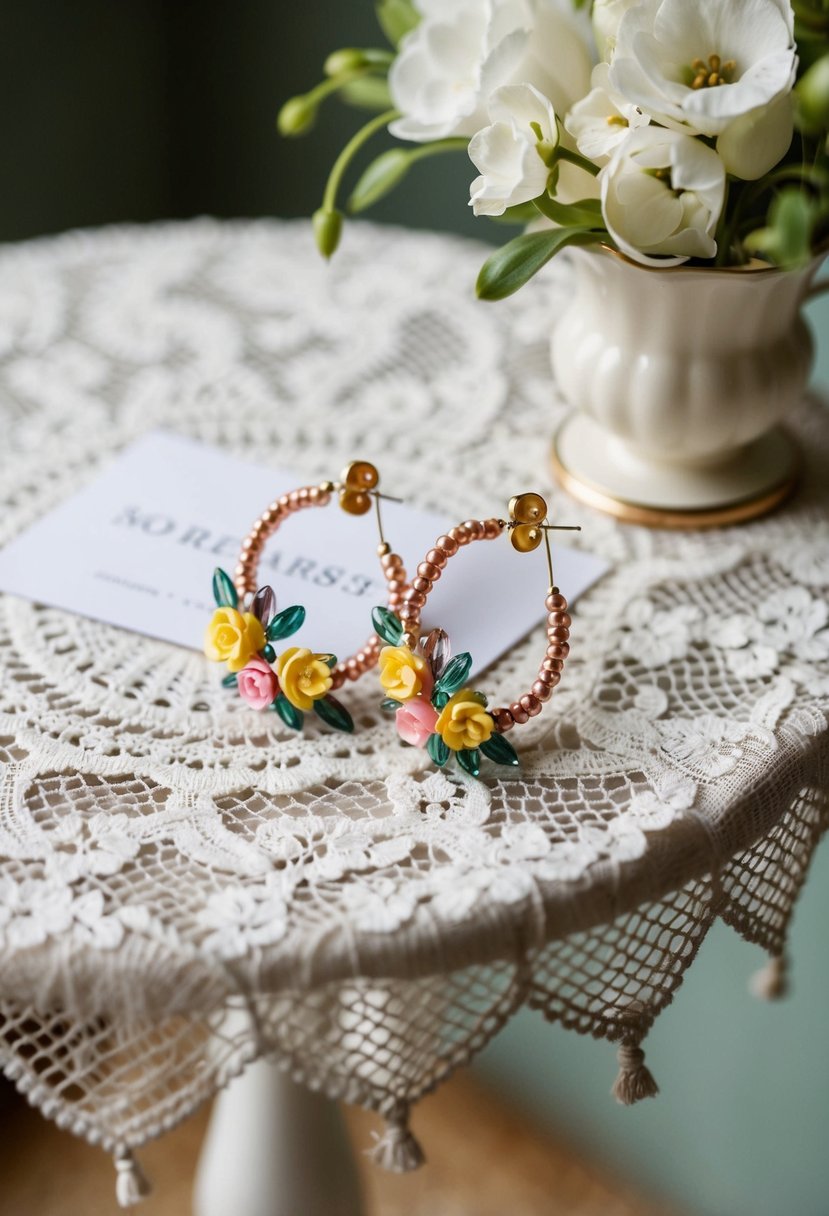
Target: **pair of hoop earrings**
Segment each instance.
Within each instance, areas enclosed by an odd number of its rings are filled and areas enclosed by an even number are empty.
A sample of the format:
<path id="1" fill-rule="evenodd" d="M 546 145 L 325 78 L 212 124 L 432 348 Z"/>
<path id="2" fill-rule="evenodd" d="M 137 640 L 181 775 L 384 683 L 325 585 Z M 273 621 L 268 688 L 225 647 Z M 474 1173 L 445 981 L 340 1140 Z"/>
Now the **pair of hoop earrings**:
<path id="1" fill-rule="evenodd" d="M 305 712 L 314 711 L 329 727 L 350 733 L 355 725 L 347 709 L 333 694 L 348 681 L 356 681 L 377 664 L 385 696 L 381 708 L 394 714 L 398 733 L 405 742 L 426 749 L 434 762 L 443 767 L 454 754 L 462 768 L 477 777 L 482 755 L 499 764 L 516 765 L 519 759 L 505 734 L 539 713 L 559 682 L 569 648 L 570 619 L 566 600 L 554 583 L 549 531 L 560 529 L 547 521 L 547 505 L 542 496 L 531 492 L 510 499 L 507 519 L 467 520 L 437 538 L 409 582 L 402 559 L 383 537 L 380 502 L 391 497 L 380 492 L 376 466 L 361 460 L 348 465 L 338 483 L 329 481 L 296 489 L 273 501 L 256 521 L 243 543 L 233 578 L 219 568 L 213 575 L 213 592 L 216 608 L 206 631 L 204 649 L 208 659 L 227 664 L 223 685 L 234 689 L 252 709 L 275 711 L 290 728 L 302 730 Z M 485 695 L 465 684 L 473 661 L 468 651 L 451 656 L 448 634 L 438 627 L 421 637 L 421 618 L 429 595 L 450 560 L 464 546 L 479 540 L 494 540 L 506 532 L 514 549 L 526 554 L 545 544 L 548 564 L 547 647 L 531 689 L 507 706 L 488 709 Z M 306 608 L 297 604 L 278 610 L 272 587 L 257 587 L 257 569 L 266 540 L 293 514 L 306 508 L 327 506 L 335 494 L 346 513 L 362 516 L 375 507 L 380 541 L 377 551 L 386 582 L 387 603 L 372 610 L 373 633 L 359 650 L 341 662 L 330 652 L 290 646 L 278 653 L 275 644 L 293 636 L 305 622 Z"/>

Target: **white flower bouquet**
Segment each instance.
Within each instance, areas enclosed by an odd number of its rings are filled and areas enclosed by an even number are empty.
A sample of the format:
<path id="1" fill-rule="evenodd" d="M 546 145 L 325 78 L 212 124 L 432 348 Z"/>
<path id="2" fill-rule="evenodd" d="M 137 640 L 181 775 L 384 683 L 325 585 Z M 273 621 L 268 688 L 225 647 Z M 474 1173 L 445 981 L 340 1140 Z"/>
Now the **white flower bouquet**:
<path id="1" fill-rule="evenodd" d="M 333 166 L 314 224 L 319 250 L 329 257 L 337 247 L 344 218 L 339 199 L 345 173 L 370 139 L 385 128 L 402 143 L 382 153 L 362 171 L 345 207 L 359 213 L 401 184 L 421 159 L 461 149 L 477 168 L 468 199 L 474 213 L 528 228 L 488 258 L 478 278 L 478 295 L 492 300 L 511 294 L 566 246 L 604 244 L 646 266 L 693 264 L 739 267 L 755 256 L 785 268 L 805 265 L 829 237 L 829 0 L 592 0 L 419 0 L 378 0 L 376 13 L 393 49 L 344 49 L 329 55 L 322 84 L 284 105 L 277 121 L 283 135 L 300 135 L 311 129 L 323 100 L 332 95 L 379 112 L 350 139 Z"/>

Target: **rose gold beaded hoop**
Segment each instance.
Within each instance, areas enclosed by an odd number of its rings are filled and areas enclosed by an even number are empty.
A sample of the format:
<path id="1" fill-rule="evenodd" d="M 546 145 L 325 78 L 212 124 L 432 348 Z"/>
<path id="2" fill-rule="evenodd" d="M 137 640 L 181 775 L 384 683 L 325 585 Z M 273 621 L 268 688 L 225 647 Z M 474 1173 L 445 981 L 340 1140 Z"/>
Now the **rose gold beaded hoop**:
<path id="1" fill-rule="evenodd" d="M 257 589 L 257 571 L 265 543 L 291 515 L 310 507 L 326 507 L 336 492 L 343 511 L 361 516 L 375 507 L 380 538 L 377 550 L 387 585 L 389 612 L 400 610 L 408 581 L 402 560 L 384 539 L 379 499 L 391 497 L 380 493 L 378 470 L 367 461 L 357 461 L 346 467 L 339 483 L 328 481 L 295 489 L 273 501 L 254 523 L 243 543 L 233 579 L 219 569 L 214 574 L 213 589 L 217 607 L 205 636 L 205 652 L 210 659 L 226 662 L 229 672 L 224 684 L 235 687 L 253 709 L 274 709 L 290 727 L 301 729 L 305 710 L 313 709 L 327 724 L 341 730 L 353 730 L 353 722 L 346 709 L 330 695 L 347 681 L 356 681 L 377 662 L 382 641 L 374 634 L 350 657 L 339 662 L 334 655 L 292 646 L 277 656 L 273 643 L 296 632 L 305 620 L 305 608 L 295 604 L 276 613 L 276 597 L 269 585 Z"/>
<path id="2" fill-rule="evenodd" d="M 398 730 L 404 741 L 426 748 L 435 762 L 443 766 L 454 752 L 462 768 L 478 776 L 481 754 L 500 764 L 518 764 L 517 754 L 503 735 L 539 713 L 559 682 L 569 650 L 570 618 L 565 597 L 555 585 L 548 532 L 552 530 L 581 530 L 577 527 L 551 525 L 547 519 L 547 503 L 541 495 L 528 493 L 510 499 L 508 519 L 468 520 L 438 538 L 418 569 L 394 617 L 380 609 L 375 611 L 375 625 L 388 644 L 380 653 L 380 680 L 387 695 L 382 707 L 395 712 Z M 550 584 L 545 602 L 547 610 L 547 649 L 531 688 L 509 705 L 488 710 L 485 695 L 464 685 L 473 663 L 468 651 L 449 659 L 449 641 L 443 630 L 434 630 L 426 637 L 420 638 L 421 616 L 429 595 L 450 558 L 472 541 L 495 539 L 507 530 L 514 549 L 529 553 L 545 542 Z"/>

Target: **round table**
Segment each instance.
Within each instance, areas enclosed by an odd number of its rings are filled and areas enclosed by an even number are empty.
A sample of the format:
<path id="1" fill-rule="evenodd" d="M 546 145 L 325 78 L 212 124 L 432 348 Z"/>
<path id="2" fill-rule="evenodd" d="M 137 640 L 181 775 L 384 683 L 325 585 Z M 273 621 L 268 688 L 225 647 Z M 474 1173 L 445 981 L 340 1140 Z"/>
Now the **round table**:
<path id="1" fill-rule="evenodd" d="M 300 737 L 228 697 L 202 656 L 9 596 L 0 599 L 0 1054 L 3 1070 L 46 1116 L 115 1154 L 120 1202 L 133 1203 L 145 1188 L 133 1150 L 176 1124 L 256 1060 L 269 1060 L 306 1090 L 375 1108 L 387 1121 L 373 1153 L 383 1166 L 409 1169 L 423 1156 L 407 1125 L 410 1106 L 482 1049 L 521 1005 L 620 1047 L 616 1097 L 628 1103 L 656 1091 L 640 1046 L 718 916 L 772 955 L 765 990 L 782 988 L 787 922 L 827 816 L 829 670 L 828 417 L 819 403 L 807 400 L 791 423 L 807 454 L 802 489 L 784 510 L 752 526 L 680 536 L 626 527 L 579 507 L 581 546 L 608 559 L 612 569 L 576 606 L 567 674 L 546 712 L 520 730 L 521 769 L 479 780 L 431 768 L 425 753 L 401 746 L 381 715 L 371 680 L 349 691 L 358 730 L 351 738 L 310 728 Z M 494 307 L 473 299 L 483 247 L 454 238 L 354 224 L 332 266 L 317 258 L 307 224 L 199 222 L 84 232 L 7 248 L 0 255 L 0 544 L 87 482 L 132 439 L 159 425 L 319 480 L 357 455 L 382 463 L 385 485 L 412 502 L 461 520 L 502 510 L 506 487 L 542 489 L 561 518 L 575 510 L 549 483 L 549 440 L 564 411 L 549 377 L 548 332 L 568 298 L 567 264 L 559 260 L 515 297 Z M 302 1155 L 290 1137 L 307 1124 L 320 1141 L 319 1103 L 252 1068 L 217 1120 L 196 1206 L 213 1216 L 224 1170 L 238 1216 L 260 1215 L 244 1186 L 290 1101 L 279 1167 Z M 536 632 L 489 672 L 488 685 L 499 699 L 532 678 L 542 634 Z M 313 1210 L 313 1182 L 289 1187 L 293 1209 L 269 1198 L 268 1215 Z M 357 1212 L 342 1166 L 339 1211 Z"/>

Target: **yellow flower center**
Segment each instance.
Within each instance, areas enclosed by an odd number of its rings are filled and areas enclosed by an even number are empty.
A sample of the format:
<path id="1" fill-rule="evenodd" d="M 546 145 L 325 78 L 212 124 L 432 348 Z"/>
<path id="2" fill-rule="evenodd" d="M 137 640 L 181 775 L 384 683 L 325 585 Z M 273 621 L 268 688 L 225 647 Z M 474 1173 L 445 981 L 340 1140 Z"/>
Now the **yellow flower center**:
<path id="1" fill-rule="evenodd" d="M 277 673 L 281 691 L 294 706 L 302 711 L 311 709 L 314 701 L 324 697 L 330 690 L 333 683 L 330 670 L 322 656 L 314 654 L 307 648 L 292 647 L 281 654 L 277 660 Z"/>
<path id="2" fill-rule="evenodd" d="M 709 54 L 707 61 L 700 58 L 694 59 L 690 65 L 691 80 L 690 87 L 695 90 L 720 86 L 724 84 L 732 83 L 736 69 L 736 61 L 732 59 L 723 62 L 718 54 Z"/>
<path id="3" fill-rule="evenodd" d="M 435 727 L 436 731 L 451 750 L 476 749 L 484 742 L 489 739 L 494 729 L 494 722 L 485 705 L 485 699 L 472 689 L 467 688 L 461 690 L 454 695 L 442 710 Z"/>
<path id="4" fill-rule="evenodd" d="M 204 648 L 206 656 L 214 661 L 225 661 L 231 673 L 240 671 L 247 663 L 265 644 L 265 636 L 263 627 L 256 617 L 249 613 L 242 614 L 235 609 L 228 607 L 216 609 L 206 630 Z"/>
<path id="5" fill-rule="evenodd" d="M 380 683 L 390 698 L 402 702 L 408 701 L 419 695 L 423 688 L 423 680 L 427 668 L 426 659 L 404 646 L 387 646 L 381 650 L 379 660 L 379 673 Z"/>

